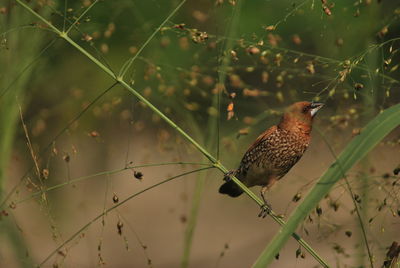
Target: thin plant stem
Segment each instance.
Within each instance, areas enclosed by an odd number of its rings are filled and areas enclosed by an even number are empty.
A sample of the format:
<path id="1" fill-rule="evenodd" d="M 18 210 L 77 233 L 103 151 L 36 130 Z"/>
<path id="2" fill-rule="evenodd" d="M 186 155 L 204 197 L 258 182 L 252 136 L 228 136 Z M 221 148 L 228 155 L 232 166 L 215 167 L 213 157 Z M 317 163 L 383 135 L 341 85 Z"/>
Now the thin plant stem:
<path id="1" fill-rule="evenodd" d="M 25 136 L 27 141 L 27 145 L 33 161 L 36 171 L 38 179 L 42 187 L 43 185 L 41 177 L 41 174 L 38 161 L 37 156 L 34 151 L 33 148 L 29 135 L 28 130 L 24 121 L 22 110 L 22 109 L 19 103 L 18 104 L 20 118 L 23 128 Z"/>
<path id="2" fill-rule="evenodd" d="M 118 215 L 127 223 L 128 227 L 134 235 L 138 243 L 142 249 L 143 251 L 144 257 L 146 258 L 148 267 L 153 267 L 151 259 L 148 253 L 147 247 L 145 243 L 143 242 L 138 233 L 133 227 L 130 221 L 129 221 L 122 213 Z"/>
<path id="3" fill-rule="evenodd" d="M 69 27 L 65 32 L 66 32 L 67 35 L 72 29 L 82 18 L 86 13 L 90 11 L 90 9 L 94 7 L 94 5 L 96 5 L 97 4 L 99 0 L 95 0 L 95 1 L 91 3 L 87 9 L 85 9 L 82 13 Z M 65 22 L 65 17 L 64 20 Z"/>
<path id="4" fill-rule="evenodd" d="M 143 50 L 154 37 L 161 29 L 175 14 L 183 5 L 186 1 L 187 0 L 182 0 L 178 5 L 166 18 L 157 28 L 149 37 L 136 53 L 133 57 L 128 60 L 123 66 L 118 76 L 122 79 L 133 63 Z"/>
<path id="5" fill-rule="evenodd" d="M 112 85 L 105 90 L 99 95 L 88 105 L 82 110 L 71 120 L 69 122 L 63 129 L 58 132 L 58 133 L 52 140 L 44 149 L 39 152 L 39 156 L 40 155 L 49 150 L 54 143 L 71 125 L 75 122 L 91 107 L 103 96 L 117 84 L 115 81 Z M 33 164 L 28 170 L 21 178 L 17 184 L 13 186 L 13 187 L 8 193 L 4 199 L 0 204 L 0 208 L 3 207 L 10 198 L 13 193 L 19 188 L 24 181 L 24 180 L 28 175 L 34 167 Z"/>
<path id="6" fill-rule="evenodd" d="M 67 15 L 66 17 L 68 2 L 68 0 L 64 0 L 64 14 L 63 18 L 64 16 L 63 21 L 63 31 L 65 30 L 66 24 L 66 19 Z"/>
<path id="7" fill-rule="evenodd" d="M 10 83 L 0 94 L 0 99 L 5 95 L 20 78 L 27 70 L 33 66 L 48 49 L 55 43 L 56 39 L 54 39 L 48 43 L 39 53 L 32 61 L 25 66 L 22 70 Z"/>
<path id="8" fill-rule="evenodd" d="M 48 43 L 42 39 L 43 36 L 39 34 L 30 35 L 27 42 L 25 34 L 16 32 L 15 30 L 38 27 L 29 27 L 21 26 L 29 16 L 24 10 L 14 10 L 14 2 L 8 1 L 2 3 L 7 11 L 2 15 L 0 20 L 2 31 L 10 26 L 9 30 L 2 32 L 1 37 L 2 41 L 1 48 L 1 85 L 2 90 L 0 98 L 1 99 L 0 118 L 0 200 L 3 200 L 3 196 L 6 191 L 6 185 L 11 182 L 9 165 L 15 148 L 15 139 L 18 128 L 18 115 L 22 115 L 19 108 L 29 99 L 27 92 L 31 81 L 35 79 L 35 70 L 30 68 L 38 59 L 37 55 L 45 52 L 52 42 Z M 26 240 L 25 234 L 21 230 L 17 223 L 17 219 L 13 218 L 13 214 L 10 210 L 9 217 L 2 217 L 0 225 L 1 240 L 13 254 L 15 260 L 14 264 L 19 267 L 33 267 L 32 257 L 30 257 L 30 250 Z"/>
<path id="9" fill-rule="evenodd" d="M 362 232 L 362 236 L 368 255 L 371 268 L 374 268 L 373 261 L 373 257 L 369 244 L 366 232 L 364 223 L 363 222 L 363 218 L 361 215 L 357 202 L 355 201 L 354 194 L 348 179 L 345 173 L 341 168 L 342 177 L 344 178 L 346 187 L 349 193 L 355 209 L 357 216 L 358 221 Z M 324 142 L 325 143 L 336 162 L 341 163 L 338 161 L 338 157 L 329 143 L 326 138 L 320 130 L 318 130 L 318 131 Z"/>
<path id="10" fill-rule="evenodd" d="M 347 189 L 351 197 L 354 207 L 356 211 L 358 221 L 361 229 L 362 235 L 366 249 L 367 249 L 368 257 L 370 263 L 370 267 L 373 268 L 374 268 L 373 257 L 372 251 L 371 251 L 367 236 L 367 235 L 364 222 L 363 223 L 363 218 L 361 214 L 357 203 L 355 200 L 353 191 L 347 178 L 348 177 L 344 177 L 346 183 Z"/>
<path id="11" fill-rule="evenodd" d="M 50 253 L 38 266 L 40 267 L 42 266 L 53 256 L 62 248 L 68 243 L 78 236 L 78 235 L 90 226 L 95 222 L 113 210 L 119 207 L 129 201 L 135 197 L 161 185 L 171 181 L 178 178 L 195 173 L 213 168 L 215 167 L 211 166 L 207 166 L 209 167 L 205 167 L 197 169 L 187 172 L 174 176 L 173 176 L 153 185 L 138 192 L 121 201 L 117 204 L 105 210 L 90 221 L 82 227 L 72 235 L 59 246 Z"/>
<path id="12" fill-rule="evenodd" d="M 64 186 L 72 184 L 86 180 L 90 178 L 106 175 L 109 175 L 119 173 L 123 171 L 129 170 L 137 168 L 155 167 L 171 165 L 192 165 L 209 166 L 209 163 L 186 162 L 162 162 L 164 163 L 142 164 L 143 165 L 128 166 L 123 168 L 106 171 L 100 172 L 93 174 L 85 176 L 83 176 L 73 179 L 71 179 L 66 182 L 62 183 L 49 187 L 48 187 L 42 191 L 39 191 L 32 194 L 27 197 L 22 199 L 15 202 L 14 202 L 16 205 L 23 202 L 27 201 L 43 193 L 47 193 L 54 190 L 64 187 Z"/>
<path id="13" fill-rule="evenodd" d="M 194 232 L 196 228 L 199 210 L 200 210 L 200 205 L 207 175 L 209 173 L 199 173 L 195 183 L 194 192 L 192 200 L 192 204 L 189 215 L 187 225 L 185 230 L 184 237 L 183 253 L 181 263 L 181 267 L 184 268 L 189 266 L 189 261 L 193 240 Z"/>

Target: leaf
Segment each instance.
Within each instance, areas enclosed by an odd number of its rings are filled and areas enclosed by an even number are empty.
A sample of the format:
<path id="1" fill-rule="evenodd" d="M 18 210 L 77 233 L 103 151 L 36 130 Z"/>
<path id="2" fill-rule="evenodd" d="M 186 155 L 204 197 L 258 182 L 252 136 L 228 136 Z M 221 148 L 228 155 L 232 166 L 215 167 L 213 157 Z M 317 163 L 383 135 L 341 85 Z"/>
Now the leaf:
<path id="1" fill-rule="evenodd" d="M 304 199 L 304 201 L 297 207 L 288 220 L 286 225 L 279 231 L 260 255 L 253 266 L 255 268 L 263 268 L 270 264 L 274 259 L 275 255 L 280 251 L 292 234 L 307 216 L 318 204 L 334 185 L 337 182 L 344 177 L 345 173 L 359 161 L 371 150 L 391 131 L 395 128 L 400 125 L 400 103 L 385 110 L 368 123 L 361 133 L 354 138 L 346 147 L 344 151 L 340 154 L 338 158 L 326 171 L 321 178 Z"/>

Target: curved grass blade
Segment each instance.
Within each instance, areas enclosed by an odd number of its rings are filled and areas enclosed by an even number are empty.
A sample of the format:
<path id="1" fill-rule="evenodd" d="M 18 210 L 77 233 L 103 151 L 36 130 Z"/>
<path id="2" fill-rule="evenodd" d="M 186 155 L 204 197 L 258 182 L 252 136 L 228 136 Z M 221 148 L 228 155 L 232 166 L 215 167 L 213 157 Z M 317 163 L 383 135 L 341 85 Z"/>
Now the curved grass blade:
<path id="1" fill-rule="evenodd" d="M 400 103 L 389 108 L 377 116 L 371 121 L 367 125 L 360 134 L 353 139 L 339 156 L 337 160 L 331 165 L 312 189 L 301 204 L 297 207 L 281 230 L 275 236 L 258 258 L 252 268 L 258 268 L 265 267 L 271 263 L 275 256 L 282 248 L 299 225 L 304 219 L 317 205 L 324 196 L 329 193 L 334 184 L 344 177 L 347 171 L 365 156 L 371 150 L 391 131 L 395 128 L 400 125 Z"/>

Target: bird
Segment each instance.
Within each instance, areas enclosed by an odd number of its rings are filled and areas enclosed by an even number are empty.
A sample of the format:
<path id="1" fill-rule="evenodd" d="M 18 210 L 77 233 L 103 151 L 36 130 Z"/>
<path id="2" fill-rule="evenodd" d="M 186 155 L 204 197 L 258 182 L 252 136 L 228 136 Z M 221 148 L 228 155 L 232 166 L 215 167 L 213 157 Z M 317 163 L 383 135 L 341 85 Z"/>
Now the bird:
<path id="1" fill-rule="evenodd" d="M 271 206 L 268 202 L 265 195 L 275 182 L 279 180 L 286 175 L 289 171 L 301 158 L 310 144 L 312 125 L 314 117 L 325 104 L 316 102 L 301 101 L 291 105 L 285 110 L 279 123 L 265 130 L 251 145 L 245 153 L 238 168 L 227 173 L 224 176 L 225 183 L 220 186 L 219 193 L 228 195 L 232 197 L 238 197 L 244 192 L 231 178 L 233 175 L 248 187 L 261 186 L 260 194 L 264 202 L 258 217 L 264 217 L 271 212 Z"/>

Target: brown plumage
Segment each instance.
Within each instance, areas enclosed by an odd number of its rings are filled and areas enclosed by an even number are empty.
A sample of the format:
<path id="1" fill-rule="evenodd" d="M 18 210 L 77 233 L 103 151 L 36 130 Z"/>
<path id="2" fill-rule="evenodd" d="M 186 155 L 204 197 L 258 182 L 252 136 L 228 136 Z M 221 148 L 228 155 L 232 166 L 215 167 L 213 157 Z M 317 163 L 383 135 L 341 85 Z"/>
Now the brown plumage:
<path id="1" fill-rule="evenodd" d="M 271 127 L 261 134 L 245 153 L 237 170 L 232 171 L 225 176 L 226 182 L 220 187 L 219 192 L 234 197 L 240 196 L 243 192 L 230 178 L 233 174 L 243 183 L 249 187 L 258 185 L 262 186 L 261 195 L 266 205 L 268 205 L 265 198 L 265 193 L 274 183 L 280 179 L 295 165 L 305 152 L 310 142 L 310 136 L 313 118 L 318 110 L 324 105 L 320 103 L 302 102 L 297 102 L 292 105 L 285 111 L 279 124 Z"/>

